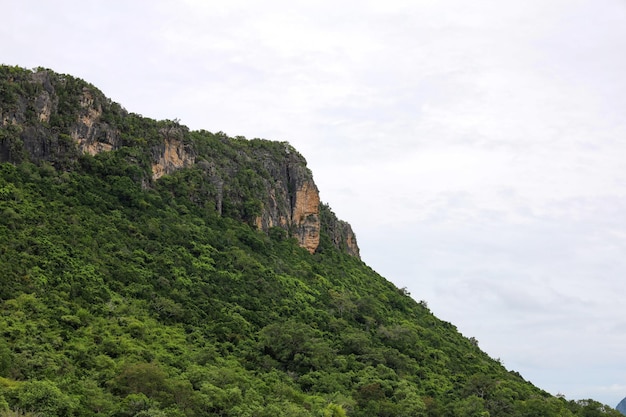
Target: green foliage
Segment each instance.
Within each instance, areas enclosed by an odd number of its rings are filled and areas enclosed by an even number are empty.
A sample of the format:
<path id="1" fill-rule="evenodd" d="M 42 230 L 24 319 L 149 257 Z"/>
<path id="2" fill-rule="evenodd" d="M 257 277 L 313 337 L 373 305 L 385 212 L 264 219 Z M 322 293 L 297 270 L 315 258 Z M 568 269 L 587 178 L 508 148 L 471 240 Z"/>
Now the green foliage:
<path id="1" fill-rule="evenodd" d="M 218 215 L 182 194 L 173 198 L 170 180 L 183 181 L 185 172 L 167 178 L 154 189 L 141 189 L 128 158 L 131 151 L 84 157 L 82 170 L 65 173 L 44 166 L 0 164 L 0 210 L 11 215 L 0 227 L 2 273 L 0 315 L 3 337 L 0 349 L 1 396 L 9 409 L 51 415 L 215 415 L 419 415 L 610 415 L 611 411 L 591 403 L 572 403 L 550 397 L 488 357 L 448 323 L 439 321 L 421 304 L 414 301 L 356 259 L 330 247 L 312 256 L 279 230 L 266 235 L 241 222 Z"/>
<path id="2" fill-rule="evenodd" d="M 437 319 L 423 302 L 418 303 L 359 261 L 338 249 L 323 229 L 320 248 L 314 255 L 297 245 L 284 228 L 271 228 L 266 235 L 254 226 L 280 173 L 276 160 L 294 157 L 297 152 L 286 143 L 230 138 L 222 133 L 190 132 L 175 121 L 156 121 L 128 113 L 84 82 L 53 73 L 53 86 L 64 99 L 64 108 L 47 124 L 59 142 L 64 141 L 80 107 L 77 97 L 87 87 L 102 108 L 102 121 L 119 130 L 121 143 L 117 151 L 71 157 L 73 164 L 17 158 L 22 132 L 0 129 L 0 153 L 12 155 L 11 162 L 0 165 L 0 416 L 263 416 L 577 416 L 616 415 L 612 410 L 591 400 L 575 402 L 549 396 L 483 353 L 475 341 L 462 337 L 453 325 Z M 166 175 L 155 182 L 148 179 L 152 150 L 165 136 L 193 144 L 198 159 L 194 167 Z M 32 82 L 32 72 L 0 65 L 2 113 L 26 96 L 42 94 Z M 330 219 L 330 207 L 321 207 L 324 222 Z"/>

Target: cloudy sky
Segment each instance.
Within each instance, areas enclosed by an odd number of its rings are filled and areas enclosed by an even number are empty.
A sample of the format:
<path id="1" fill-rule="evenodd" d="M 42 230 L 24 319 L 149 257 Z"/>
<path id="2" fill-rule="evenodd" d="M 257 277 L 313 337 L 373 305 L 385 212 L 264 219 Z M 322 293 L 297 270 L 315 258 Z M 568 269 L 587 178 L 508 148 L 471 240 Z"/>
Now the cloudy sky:
<path id="1" fill-rule="evenodd" d="M 571 399 L 593 398 L 614 407 L 626 394 L 626 316 L 621 302 L 626 294 L 626 35 L 626 1 L 620 0 L 358 0 L 313 1 L 111 0 L 0 0 L 2 12 L 0 62 L 30 68 L 41 66 L 88 80 L 130 111 L 158 119 L 179 119 L 191 128 L 291 142 L 307 159 L 324 201 L 355 228 L 364 261 L 399 287 L 406 287 L 416 300 L 426 300 L 435 315 L 456 325 L 464 335 L 476 337 L 486 352 L 540 387 Z"/>

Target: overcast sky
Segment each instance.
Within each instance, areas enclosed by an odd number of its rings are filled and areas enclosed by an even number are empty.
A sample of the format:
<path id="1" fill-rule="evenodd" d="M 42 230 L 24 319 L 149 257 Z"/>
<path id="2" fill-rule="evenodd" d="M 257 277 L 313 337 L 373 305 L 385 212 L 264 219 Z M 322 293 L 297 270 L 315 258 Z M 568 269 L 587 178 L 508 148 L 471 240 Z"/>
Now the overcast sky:
<path id="1" fill-rule="evenodd" d="M 401 288 L 405 286 L 416 300 L 426 300 L 435 315 L 456 325 L 464 335 L 476 337 L 486 352 L 543 389 L 570 399 L 593 398 L 614 407 L 626 394 L 626 316 L 623 304 L 626 285 L 626 0 L 413 0 L 335 1 L 87 0 L 0 0 L 2 13 L 0 62 L 30 68 L 41 66 L 85 79 L 130 111 L 157 119 L 179 119 L 191 128 L 291 142 L 307 159 L 324 201 L 355 229 L 364 262 Z"/>

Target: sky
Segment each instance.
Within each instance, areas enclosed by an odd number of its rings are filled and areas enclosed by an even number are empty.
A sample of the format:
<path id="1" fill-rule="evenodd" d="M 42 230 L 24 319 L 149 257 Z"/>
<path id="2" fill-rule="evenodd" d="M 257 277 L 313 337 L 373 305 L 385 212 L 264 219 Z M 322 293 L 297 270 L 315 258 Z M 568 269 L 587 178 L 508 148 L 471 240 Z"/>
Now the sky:
<path id="1" fill-rule="evenodd" d="M 614 407 L 626 394 L 626 315 L 622 306 L 626 287 L 626 0 L 314 0 L 217 1 L 207 0 L 0 0 L 2 12 L 0 63 L 30 68 L 45 67 L 85 79 L 130 111 L 156 119 L 176 119 L 193 129 L 290 142 L 307 160 L 323 200 L 355 229 L 363 261 L 417 300 L 425 300 L 435 315 L 454 324 L 464 336 L 477 338 L 482 349 L 541 388 L 569 399 L 592 398 Z"/>

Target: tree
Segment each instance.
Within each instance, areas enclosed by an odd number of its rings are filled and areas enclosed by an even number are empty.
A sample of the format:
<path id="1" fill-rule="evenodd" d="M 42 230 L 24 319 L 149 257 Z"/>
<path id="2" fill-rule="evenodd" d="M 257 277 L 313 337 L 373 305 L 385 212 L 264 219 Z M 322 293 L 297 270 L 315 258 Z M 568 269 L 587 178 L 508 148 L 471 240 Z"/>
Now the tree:
<path id="1" fill-rule="evenodd" d="M 29 412 L 40 413 L 46 415 L 63 417 L 66 416 L 71 416 L 78 407 L 79 402 L 77 398 L 63 393 L 53 382 L 45 381 L 26 381 L 18 385 L 15 393 L 16 401 L 16 407 Z"/>

